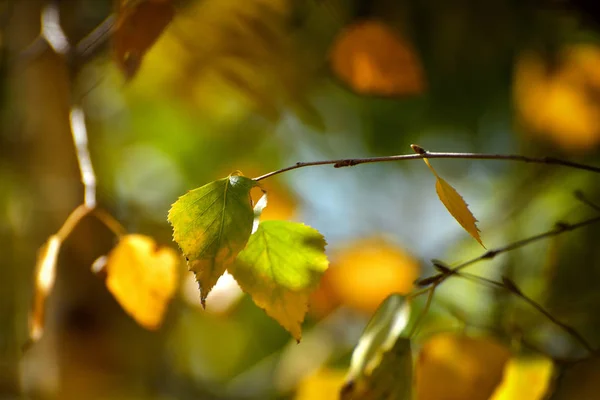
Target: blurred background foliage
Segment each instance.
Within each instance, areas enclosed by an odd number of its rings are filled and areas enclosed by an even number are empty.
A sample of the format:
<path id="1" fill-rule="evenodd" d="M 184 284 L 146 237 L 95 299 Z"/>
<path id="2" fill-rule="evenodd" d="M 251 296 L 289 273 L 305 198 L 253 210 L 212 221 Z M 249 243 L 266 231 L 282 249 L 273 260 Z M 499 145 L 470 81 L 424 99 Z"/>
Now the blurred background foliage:
<path id="1" fill-rule="evenodd" d="M 2 398 L 79 399 L 335 399 L 342 385 L 351 354 L 369 317 L 389 293 L 409 293 L 416 278 L 432 274 L 431 257 L 453 264 L 476 257 L 484 250 L 457 225 L 435 196 L 434 179 L 422 162 L 385 163 L 338 169 L 323 167 L 300 169 L 264 181 L 270 200 L 263 218 L 301 220 L 326 235 L 331 266 L 313 296 L 300 345 L 243 294 L 229 275 L 222 277 L 202 312 L 194 278 L 180 262 L 180 283 L 160 329 L 148 332 L 123 311 L 90 266 L 116 243 L 112 233 L 91 217 L 83 220 L 63 246 L 58 260 L 57 285 L 49 298 L 46 331 L 42 339 L 24 353 L 37 249 L 83 200 L 69 124 L 71 102 L 81 103 L 85 113 L 92 159 L 97 173 L 99 203 L 130 231 L 151 236 L 161 245 L 174 246 L 166 217 L 170 205 L 186 191 L 239 170 L 252 177 L 301 161 L 410 153 L 411 142 L 433 151 L 509 153 L 559 157 L 598 165 L 600 145 L 600 48 L 597 10 L 583 1 L 311 0 L 122 0 L 56 0 L 61 25 L 71 44 L 79 42 L 116 11 L 115 29 L 89 50 L 65 58 L 40 41 L 42 0 L 1 0 L 0 5 L 0 87 L 2 91 L 0 143 L 0 305 L 0 394 Z M 549 383 L 553 358 L 556 375 L 570 362 L 589 355 L 554 324 L 516 296 L 455 276 L 440 287 L 414 346 L 418 399 L 482 399 L 490 397 L 503 378 L 526 375 L 539 384 L 509 389 L 518 395 L 493 398 L 541 398 Z M 599 212 L 574 198 L 575 189 L 600 205 L 596 175 L 564 168 L 493 161 L 432 160 L 438 172 L 464 196 L 478 220 L 485 246 L 493 248 L 549 230 L 558 221 L 575 222 Z M 575 327 L 596 348 L 600 345 L 599 226 L 593 225 L 480 262 L 468 271 L 494 280 L 505 274 L 558 319 Z M 564 398 L 593 398 L 598 380 L 597 360 L 591 359 L 559 379 Z"/>

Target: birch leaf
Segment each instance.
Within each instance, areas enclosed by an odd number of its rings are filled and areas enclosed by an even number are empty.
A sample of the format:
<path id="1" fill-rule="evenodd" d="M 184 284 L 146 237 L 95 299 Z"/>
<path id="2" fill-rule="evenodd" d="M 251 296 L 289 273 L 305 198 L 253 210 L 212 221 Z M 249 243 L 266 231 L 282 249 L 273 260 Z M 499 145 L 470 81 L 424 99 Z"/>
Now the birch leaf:
<path id="1" fill-rule="evenodd" d="M 236 175 L 231 175 L 226 178 L 218 180 L 193 190 L 182 196 L 175 202 L 169 212 L 168 219 L 173 227 L 173 237 L 186 257 L 189 269 L 194 272 L 199 285 L 203 305 L 208 294 L 219 278 L 234 261 L 239 252 L 246 246 L 252 230 L 254 215 L 250 194 L 250 190 L 258 184 L 251 179 Z"/>
<path id="2" fill-rule="evenodd" d="M 459 193 L 448 183 L 438 175 L 436 183 L 436 191 L 441 201 L 450 213 L 463 228 L 480 244 L 485 248 L 483 244 L 479 233 L 479 229 L 476 224 L 477 220 L 469 209 L 467 204 Z"/>
<path id="3" fill-rule="evenodd" d="M 178 257 L 173 249 L 166 247 L 158 247 L 152 238 L 137 234 L 131 234 L 122 237 L 117 245 L 109 254 L 106 267 L 107 278 L 106 283 L 107 287 L 126 312 L 130 315 L 141 325 L 147 329 L 157 329 L 161 324 L 168 304 L 175 292 L 177 285 L 177 269 Z"/>
<path id="4" fill-rule="evenodd" d="M 299 342 L 301 337 L 301 325 L 307 311 L 309 295 L 317 286 L 322 275 L 329 265 L 325 252 L 325 239 L 318 231 L 303 224 L 284 221 L 266 221 L 260 223 L 256 232 L 251 236 L 245 249 L 239 254 L 235 263 L 229 270 L 244 291 L 250 294 L 254 302 L 283 327 Z"/>
<path id="5" fill-rule="evenodd" d="M 436 191 L 440 200 L 455 219 L 481 246 L 485 248 L 480 236 L 479 229 L 476 224 L 477 220 L 468 208 L 468 205 L 459 193 L 448 183 L 442 178 L 438 174 L 427 159 L 423 158 L 424 161 L 436 178 Z M 419 146 L 415 145 L 411 145 L 414 151 L 420 154 L 425 154 L 423 149 Z"/>

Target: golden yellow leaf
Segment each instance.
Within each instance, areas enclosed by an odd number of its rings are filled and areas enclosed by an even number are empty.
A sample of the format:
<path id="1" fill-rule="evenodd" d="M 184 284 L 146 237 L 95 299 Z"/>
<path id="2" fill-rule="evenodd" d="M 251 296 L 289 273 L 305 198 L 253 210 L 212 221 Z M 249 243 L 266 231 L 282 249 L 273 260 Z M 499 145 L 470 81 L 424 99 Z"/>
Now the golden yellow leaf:
<path id="1" fill-rule="evenodd" d="M 330 63 L 334 74 L 353 90 L 361 94 L 387 96 L 415 95 L 423 92 L 425 85 L 422 68 L 417 56 L 409 43 L 390 27 L 381 21 L 373 20 L 366 20 L 349 25 L 337 38 L 330 51 Z"/>
<path id="2" fill-rule="evenodd" d="M 481 246 L 485 248 L 480 236 L 479 229 L 476 224 L 477 220 L 469 209 L 467 204 L 462 197 L 452 186 L 439 176 L 435 170 L 426 158 L 422 159 L 430 169 L 436 178 L 436 191 L 440 200 L 455 219 Z"/>
<path id="3" fill-rule="evenodd" d="M 56 265 L 59 252 L 62 242 L 58 236 L 52 235 L 40 249 L 38 255 L 35 273 L 35 290 L 33 308 L 30 315 L 29 332 L 30 340 L 35 341 L 39 340 L 43 334 L 45 314 L 45 304 L 47 296 L 50 294 L 54 285 L 56 274 Z"/>
<path id="4" fill-rule="evenodd" d="M 117 19 L 114 30 L 114 46 L 115 56 L 118 64 L 128 79 L 133 77 L 139 68 L 145 54 L 156 41 L 175 15 L 175 9 L 172 0 L 120 0 L 117 12 Z"/>
<path id="5" fill-rule="evenodd" d="M 510 357 L 509 349 L 490 338 L 477 338 L 460 335 L 446 333 L 433 336 L 424 344 L 418 356 L 415 368 L 416 400 L 488 400 L 502 380 L 505 365 Z"/>
<path id="6" fill-rule="evenodd" d="M 334 304 L 338 302 L 371 315 L 377 309 L 383 300 L 393 293 L 408 294 L 413 288 L 413 282 L 419 277 L 420 269 L 418 261 L 398 247 L 380 238 L 370 238 L 364 240 L 351 243 L 333 255 L 331 268 L 324 274 L 327 284 L 322 286 L 322 290 L 326 289 L 332 291 L 328 295 L 319 292 L 322 300 Z"/>
<path id="7" fill-rule="evenodd" d="M 299 384 L 295 399 L 296 400 L 324 400 L 339 399 L 339 393 L 345 381 L 346 375 L 346 371 L 341 369 L 322 368 L 306 378 Z"/>
<path id="8" fill-rule="evenodd" d="M 549 389 L 552 377 L 554 366 L 552 360 L 546 357 L 527 357 L 512 358 L 505 367 L 503 382 L 497 388 L 490 400 L 540 400 L 544 398 Z"/>
<path id="9" fill-rule="evenodd" d="M 177 271 L 178 257 L 173 249 L 166 247 L 158 248 L 152 238 L 137 234 L 131 234 L 122 237 L 117 245 L 109 254 L 106 267 L 107 277 L 106 283 L 107 287 L 128 314 L 132 316 L 139 324 L 148 329 L 157 329 L 161 324 L 168 304 L 174 294 L 178 282 Z"/>

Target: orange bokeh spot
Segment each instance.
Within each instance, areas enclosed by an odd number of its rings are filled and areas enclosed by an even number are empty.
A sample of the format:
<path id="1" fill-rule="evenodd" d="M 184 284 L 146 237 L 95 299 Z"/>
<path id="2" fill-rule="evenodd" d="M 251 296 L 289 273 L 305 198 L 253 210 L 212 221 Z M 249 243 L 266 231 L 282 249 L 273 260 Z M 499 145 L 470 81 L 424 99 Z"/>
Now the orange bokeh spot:
<path id="1" fill-rule="evenodd" d="M 502 381 L 505 365 L 511 356 L 508 348 L 490 338 L 477 338 L 454 334 L 445 333 L 434 336 L 424 344 L 419 354 L 415 368 L 416 400 L 487 400 Z"/>
<path id="2" fill-rule="evenodd" d="M 600 47 L 593 45 L 578 45 L 566 48 L 560 53 L 558 64 L 552 71 L 540 55 L 533 53 L 526 53 L 521 56 L 516 65 L 515 73 L 514 94 L 516 108 L 527 132 L 552 142 L 568 151 L 574 152 L 590 149 L 600 144 L 600 101 L 597 94 L 600 90 Z"/>
<path id="3" fill-rule="evenodd" d="M 412 95 L 422 93 L 425 87 L 422 69 L 417 56 L 409 43 L 402 38 L 399 34 L 383 23 L 375 20 L 367 20 L 351 24 L 338 36 L 330 51 L 330 64 L 334 74 L 353 90 L 361 94 L 387 96 L 395 96 Z"/>
<path id="4" fill-rule="evenodd" d="M 383 300 L 393 293 L 408 294 L 413 288 L 413 283 L 419 274 L 420 268 L 419 263 L 407 253 L 390 243 L 380 238 L 372 238 L 350 244 L 332 256 L 332 265 L 324 275 L 320 288 L 315 293 L 312 298 L 311 309 L 317 310 L 317 315 L 322 315 L 330 310 L 338 304 L 343 304 L 371 315 L 376 310 Z"/>

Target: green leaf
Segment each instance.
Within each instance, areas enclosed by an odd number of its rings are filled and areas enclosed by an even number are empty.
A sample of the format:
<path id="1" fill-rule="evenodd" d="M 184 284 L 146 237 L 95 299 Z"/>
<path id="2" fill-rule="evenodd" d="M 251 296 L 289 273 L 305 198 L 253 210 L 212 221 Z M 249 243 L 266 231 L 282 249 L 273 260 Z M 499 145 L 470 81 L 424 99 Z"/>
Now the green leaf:
<path id="1" fill-rule="evenodd" d="M 186 257 L 189 269 L 194 272 L 200 288 L 201 300 L 203 305 L 208 294 L 219 278 L 234 261 L 239 252 L 244 248 L 251 234 L 254 215 L 249 191 L 258 184 L 251 179 L 237 175 L 230 175 L 229 177 L 215 181 L 199 188 L 190 191 L 175 202 L 169 212 L 168 219 L 174 230 L 173 237 Z"/>
<path id="2" fill-rule="evenodd" d="M 298 342 L 301 337 L 301 325 L 307 311 L 309 294 L 316 288 L 322 275 L 328 266 L 325 250 L 326 242 L 322 235 L 314 229 L 303 224 L 283 221 L 266 221 L 260 223 L 256 232 L 251 236 L 245 249 L 239 254 L 235 263 L 229 270 L 244 291 L 250 294 L 254 302 L 294 336 Z"/>
<path id="3" fill-rule="evenodd" d="M 410 400 L 412 395 L 412 357 L 410 339 L 402 336 L 408 325 L 410 308 L 403 296 L 395 294 L 388 297 L 378 309 L 367 326 L 353 353 L 347 381 L 341 392 L 341 400 Z"/>

